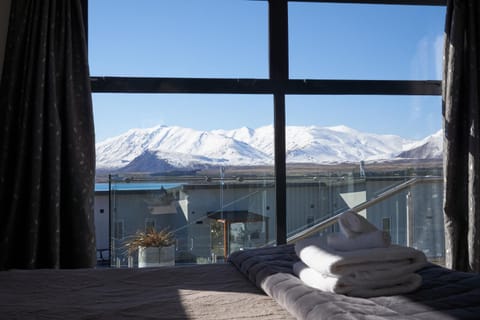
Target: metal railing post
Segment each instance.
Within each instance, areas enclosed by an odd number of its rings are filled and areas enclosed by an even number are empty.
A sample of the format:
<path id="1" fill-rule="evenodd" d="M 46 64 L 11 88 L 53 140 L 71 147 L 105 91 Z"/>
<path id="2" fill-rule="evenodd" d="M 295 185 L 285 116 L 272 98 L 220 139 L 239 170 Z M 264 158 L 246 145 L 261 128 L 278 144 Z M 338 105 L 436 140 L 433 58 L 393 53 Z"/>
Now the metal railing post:
<path id="1" fill-rule="evenodd" d="M 413 220 L 414 210 L 413 201 L 413 197 L 411 191 L 408 191 L 406 197 L 406 238 L 407 246 L 412 246 L 414 238 L 414 233 L 413 226 L 414 228 Z"/>

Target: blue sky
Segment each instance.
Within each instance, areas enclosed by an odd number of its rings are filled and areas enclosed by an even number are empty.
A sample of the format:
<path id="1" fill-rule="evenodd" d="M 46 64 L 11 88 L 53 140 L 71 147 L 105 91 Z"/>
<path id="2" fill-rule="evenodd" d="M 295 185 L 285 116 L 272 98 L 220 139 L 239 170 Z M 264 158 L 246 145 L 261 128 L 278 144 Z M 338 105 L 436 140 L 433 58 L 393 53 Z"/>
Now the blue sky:
<path id="1" fill-rule="evenodd" d="M 183 77 L 268 78 L 268 10 L 266 1 L 230 0 L 144 0 L 140 1 L 114 0 L 96 0 L 89 3 L 89 45 L 91 74 L 95 76 L 148 76 Z M 441 76 L 441 57 L 443 42 L 443 23 L 445 9 L 440 7 L 294 3 L 289 5 L 290 78 L 299 79 L 366 79 L 439 80 Z M 120 134 L 131 128 L 145 128 L 157 125 L 178 125 L 202 130 L 238 128 L 244 126 L 255 128 L 273 123 L 273 98 L 267 95 L 184 95 L 94 94 L 94 111 L 97 141 Z M 367 132 L 395 134 L 410 138 L 422 138 L 441 129 L 441 97 L 353 96 L 287 96 L 287 124 L 329 126 L 342 124 Z"/>

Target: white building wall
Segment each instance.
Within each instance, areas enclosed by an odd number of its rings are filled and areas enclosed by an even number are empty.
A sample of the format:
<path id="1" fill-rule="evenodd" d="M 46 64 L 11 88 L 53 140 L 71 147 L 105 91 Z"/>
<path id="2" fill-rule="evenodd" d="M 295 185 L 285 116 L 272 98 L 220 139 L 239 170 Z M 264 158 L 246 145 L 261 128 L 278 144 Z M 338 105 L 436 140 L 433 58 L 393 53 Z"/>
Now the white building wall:
<path id="1" fill-rule="evenodd" d="M 95 223 L 96 245 L 97 250 L 109 249 L 109 201 L 108 194 L 96 194 L 95 199 L 94 213 Z"/>

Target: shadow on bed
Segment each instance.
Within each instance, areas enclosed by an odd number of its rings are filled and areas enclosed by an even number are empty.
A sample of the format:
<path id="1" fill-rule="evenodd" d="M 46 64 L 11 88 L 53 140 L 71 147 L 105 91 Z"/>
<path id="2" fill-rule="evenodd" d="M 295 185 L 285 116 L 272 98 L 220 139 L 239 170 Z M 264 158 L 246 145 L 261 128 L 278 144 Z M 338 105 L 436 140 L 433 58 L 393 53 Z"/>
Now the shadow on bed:
<path id="1" fill-rule="evenodd" d="M 250 319 L 256 317 L 264 319 L 287 319 L 291 318 L 288 312 L 248 281 L 230 264 L 190 266 L 138 269 L 30 270 L 13 270 L 0 272 L 0 319 Z"/>

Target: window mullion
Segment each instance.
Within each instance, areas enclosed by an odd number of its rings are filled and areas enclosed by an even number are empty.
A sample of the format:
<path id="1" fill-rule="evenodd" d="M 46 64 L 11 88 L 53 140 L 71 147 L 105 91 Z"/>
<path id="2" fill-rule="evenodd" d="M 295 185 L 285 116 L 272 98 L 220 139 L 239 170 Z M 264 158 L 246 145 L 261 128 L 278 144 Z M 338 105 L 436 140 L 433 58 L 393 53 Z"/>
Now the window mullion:
<path id="1" fill-rule="evenodd" d="M 269 56 L 270 80 L 275 84 L 274 95 L 274 136 L 275 158 L 276 198 L 276 234 L 277 244 L 282 244 L 286 243 L 287 232 L 286 219 L 286 157 L 285 128 L 286 124 L 285 117 L 285 89 L 289 76 L 288 53 L 288 0 L 269 0 Z"/>

